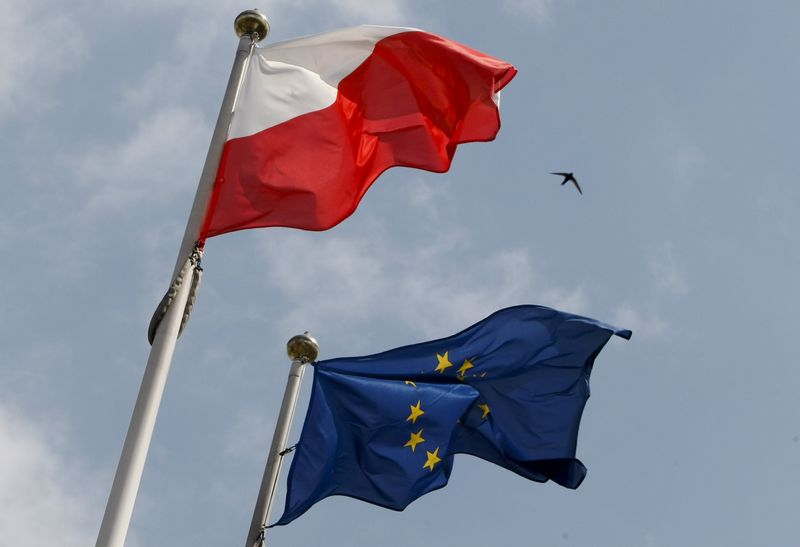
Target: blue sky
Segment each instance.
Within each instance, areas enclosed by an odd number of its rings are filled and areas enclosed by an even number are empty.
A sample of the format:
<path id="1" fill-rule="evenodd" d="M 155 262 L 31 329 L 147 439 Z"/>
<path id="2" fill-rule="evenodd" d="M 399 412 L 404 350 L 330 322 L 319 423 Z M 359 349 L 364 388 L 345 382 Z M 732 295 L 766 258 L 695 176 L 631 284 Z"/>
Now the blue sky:
<path id="1" fill-rule="evenodd" d="M 0 0 L 0 158 L 4 171 L 0 223 L 0 543 L 24 547 L 46 545 L 84 546 L 94 542 L 148 353 L 145 330 L 153 309 L 166 289 L 237 43 L 231 23 L 241 10 L 258 6 L 273 23 L 268 42 L 364 23 L 413 26 L 452 38 L 515 64 L 520 73 L 501 95 L 503 126 L 496 142 L 462 146 L 446 175 L 397 168 L 382 175 L 353 217 L 326 233 L 263 228 L 210 239 L 198 305 L 176 351 L 127 542 L 127 546 L 243 544 L 288 369 L 285 340 L 307 329 L 320 341 L 322 358 L 370 353 L 456 332 L 502 307 L 524 303 L 550 305 L 634 330 L 632 341 L 613 340 L 597 361 L 577 451 L 589 474 L 577 491 L 533 483 L 467 455 L 457 458 L 449 485 L 396 513 L 343 497 L 324 500 L 291 525 L 272 531 L 272 545 L 519 545 L 617 547 L 796 545 L 800 447 L 799 372 L 795 352 L 800 188 L 795 184 L 800 87 L 796 2 L 505 0 L 491 2 L 275 0 L 256 6 L 216 0 L 102 1 Z M 584 188 L 583 197 L 547 173 L 573 170 Z"/>

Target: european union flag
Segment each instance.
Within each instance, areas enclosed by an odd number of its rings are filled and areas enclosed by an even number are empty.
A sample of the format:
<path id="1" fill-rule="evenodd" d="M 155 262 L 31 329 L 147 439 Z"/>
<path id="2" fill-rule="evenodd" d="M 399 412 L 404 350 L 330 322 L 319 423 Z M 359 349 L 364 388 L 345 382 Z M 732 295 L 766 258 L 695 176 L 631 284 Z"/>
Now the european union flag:
<path id="1" fill-rule="evenodd" d="M 613 334 L 628 339 L 632 334 L 594 320 L 538 306 L 527 305 L 503 309 L 454 336 L 364 357 L 333 359 L 316 363 L 310 404 L 288 478 L 285 512 L 275 525 L 285 525 L 302 514 L 316 502 L 331 495 L 346 495 L 399 511 L 424 494 L 447 485 L 455 454 L 464 452 L 492 462 L 539 483 L 550 480 L 569 488 L 578 488 L 587 470 L 575 456 L 579 421 L 589 393 L 589 378 L 595 358 Z"/>

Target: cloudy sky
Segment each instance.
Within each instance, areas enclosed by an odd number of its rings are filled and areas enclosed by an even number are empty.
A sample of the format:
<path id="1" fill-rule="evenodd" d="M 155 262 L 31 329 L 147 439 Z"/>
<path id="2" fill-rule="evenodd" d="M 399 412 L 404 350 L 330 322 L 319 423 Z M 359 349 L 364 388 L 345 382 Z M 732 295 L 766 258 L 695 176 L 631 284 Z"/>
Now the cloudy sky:
<path id="1" fill-rule="evenodd" d="M 243 545 L 288 369 L 285 340 L 307 329 L 319 340 L 323 358 L 369 353 L 454 333 L 506 305 L 546 304 L 634 330 L 632 341 L 612 340 L 596 364 L 577 451 L 590 473 L 577 491 L 533 483 L 472 457 L 458 456 L 449 485 L 397 513 L 345 498 L 327 498 L 294 523 L 271 532 L 272 545 L 473 545 L 619 547 L 797 545 L 800 472 L 800 374 L 795 349 L 800 270 L 797 167 L 800 82 L 797 2 L 520 0 L 481 2 L 402 0 L 269 0 L 257 6 L 221 0 L 0 0 L 0 157 L 3 169 L 0 219 L 0 544 L 79 547 L 94 543 L 149 350 L 145 332 L 152 311 L 166 289 L 236 47 L 231 21 L 243 9 L 258 7 L 272 19 L 268 42 L 363 23 L 414 26 L 454 39 L 513 63 L 520 73 L 501 95 L 503 126 L 496 142 L 462 146 L 446 175 L 397 168 L 382 175 L 353 217 L 327 233 L 263 228 L 210 239 L 204 263 L 205 276 L 195 313 L 178 345 L 126 545 Z M 582 197 L 547 172 L 574 171 L 585 191 Z"/>

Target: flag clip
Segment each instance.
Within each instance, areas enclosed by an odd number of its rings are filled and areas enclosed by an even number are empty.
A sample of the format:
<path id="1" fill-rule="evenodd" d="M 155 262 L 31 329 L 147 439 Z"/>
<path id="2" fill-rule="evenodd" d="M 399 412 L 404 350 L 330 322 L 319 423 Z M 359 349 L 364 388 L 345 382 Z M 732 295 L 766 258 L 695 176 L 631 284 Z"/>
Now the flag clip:
<path id="1" fill-rule="evenodd" d="M 202 271 L 201 260 L 202 262 L 203 252 L 200 242 L 196 241 L 192 253 L 190 256 L 190 260 L 194 266 L 196 270 Z"/>

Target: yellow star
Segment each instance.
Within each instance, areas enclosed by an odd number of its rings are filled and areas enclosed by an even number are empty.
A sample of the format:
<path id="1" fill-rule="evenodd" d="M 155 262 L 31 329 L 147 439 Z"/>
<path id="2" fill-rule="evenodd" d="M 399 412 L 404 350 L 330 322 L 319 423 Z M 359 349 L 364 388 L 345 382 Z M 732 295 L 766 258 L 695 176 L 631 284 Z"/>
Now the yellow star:
<path id="1" fill-rule="evenodd" d="M 416 384 L 412 381 L 406 380 L 404 381 L 405 385 L 410 385 L 414 387 L 415 388 L 417 388 Z"/>
<path id="2" fill-rule="evenodd" d="M 473 364 L 469 359 L 465 359 L 462 366 L 457 370 L 458 376 L 462 379 L 464 379 L 466 373 L 469 369 L 474 368 Z"/>
<path id="3" fill-rule="evenodd" d="M 419 399 L 416 405 L 409 405 L 411 413 L 406 420 L 415 423 L 417 418 L 418 418 L 425 413 L 420 407 L 420 401 Z"/>
<path id="4" fill-rule="evenodd" d="M 448 368 L 454 366 L 449 360 L 448 356 L 449 352 L 445 352 L 444 356 L 437 353 L 436 358 L 437 356 L 438 364 L 435 371 L 442 373 Z"/>
<path id="5" fill-rule="evenodd" d="M 421 436 L 423 429 L 420 429 L 419 432 L 410 434 L 410 440 L 403 447 L 410 447 L 414 453 L 416 445 L 425 441 Z"/>
<path id="6" fill-rule="evenodd" d="M 491 411 L 489 405 L 484 403 L 485 404 L 478 404 L 477 406 L 483 411 L 482 418 L 483 419 L 485 419 Z"/>
<path id="7" fill-rule="evenodd" d="M 434 452 L 426 451 L 427 456 L 427 460 L 423 467 L 424 468 L 429 468 L 431 472 L 434 470 L 434 466 L 442 460 L 438 457 L 439 447 L 437 447 Z"/>

